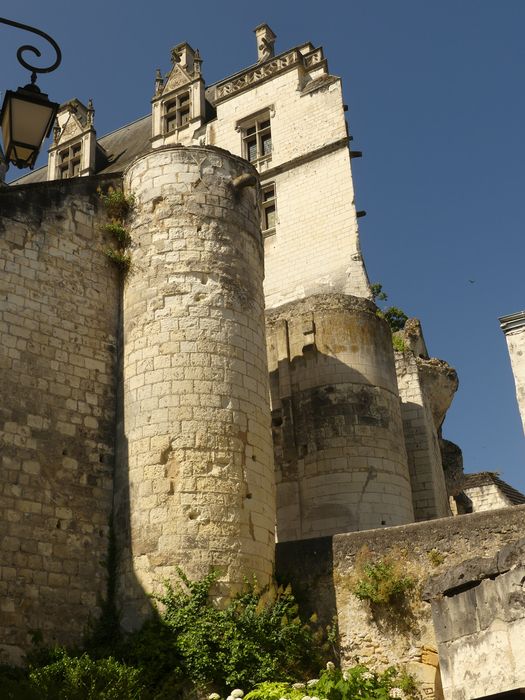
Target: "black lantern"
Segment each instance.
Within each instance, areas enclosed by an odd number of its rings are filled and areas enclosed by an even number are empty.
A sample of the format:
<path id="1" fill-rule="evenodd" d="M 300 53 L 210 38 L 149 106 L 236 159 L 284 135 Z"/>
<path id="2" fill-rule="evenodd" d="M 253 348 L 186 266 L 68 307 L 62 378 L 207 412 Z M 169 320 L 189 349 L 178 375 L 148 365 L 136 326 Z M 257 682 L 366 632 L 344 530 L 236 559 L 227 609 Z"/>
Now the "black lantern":
<path id="1" fill-rule="evenodd" d="M 6 91 L 0 115 L 0 124 L 2 132 L 6 161 L 14 164 L 20 168 L 33 168 L 41 146 L 44 140 L 50 133 L 59 105 L 49 101 L 47 94 L 41 92 L 36 83 L 37 73 L 49 73 L 56 69 L 61 61 L 61 52 L 57 43 L 47 34 L 41 30 L 0 16 L 0 23 L 34 33 L 48 41 L 55 50 L 56 58 L 51 65 L 43 67 L 35 66 L 25 60 L 24 53 L 29 52 L 40 58 L 40 50 L 30 45 L 22 45 L 17 52 L 17 59 L 22 66 L 31 71 L 31 83 L 23 87 L 19 87 L 16 92 Z"/>
<path id="2" fill-rule="evenodd" d="M 6 91 L 4 101 L 0 115 L 0 123 L 2 131 L 5 154 L 5 159 L 20 168 L 33 168 L 41 146 L 44 140 L 50 133 L 59 105 L 49 101 L 47 94 L 41 92 L 35 84 L 30 84 L 23 87 L 19 87 L 16 92 Z"/>

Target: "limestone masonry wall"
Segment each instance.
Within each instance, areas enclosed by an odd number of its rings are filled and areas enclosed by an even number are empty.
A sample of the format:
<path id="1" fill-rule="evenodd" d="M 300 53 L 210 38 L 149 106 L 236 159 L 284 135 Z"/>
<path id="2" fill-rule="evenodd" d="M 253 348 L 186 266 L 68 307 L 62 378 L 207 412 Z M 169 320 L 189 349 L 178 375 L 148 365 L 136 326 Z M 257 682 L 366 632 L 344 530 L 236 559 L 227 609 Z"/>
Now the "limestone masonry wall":
<path id="1" fill-rule="evenodd" d="M 442 458 L 438 438 L 438 428 L 435 424 L 429 399 L 425 392 L 419 369 L 422 361 L 409 352 L 396 352 L 396 368 L 403 421 L 403 426 L 412 488 L 415 517 L 417 521 L 447 516 L 451 514 L 448 499 L 442 463 Z"/>
<path id="2" fill-rule="evenodd" d="M 519 325 L 513 330 L 506 331 L 506 339 L 514 377 L 516 390 L 516 396 L 521 416 L 524 433 L 525 431 L 525 312 L 521 312 L 521 325 Z"/>
<path id="3" fill-rule="evenodd" d="M 243 577 L 255 574 L 262 585 L 268 582 L 273 572 L 275 503 L 264 328 L 263 253 L 255 186 L 236 187 L 237 178 L 256 186 L 257 174 L 249 164 L 219 149 L 200 147 L 165 147 L 137 159 L 125 173 L 125 189 L 135 200 L 130 225 L 132 244 L 132 269 L 125 287 L 123 314 L 123 431 L 120 437 L 116 521 L 121 553 L 120 590 L 124 626 L 133 626 L 148 607 L 135 591 L 134 578 L 145 592 L 158 589 L 164 579 L 175 579 L 178 565 L 191 577 L 199 577 L 218 568 L 225 589 L 242 584 Z"/>
<path id="4" fill-rule="evenodd" d="M 2 462 L 2 483 L 0 489 L 0 649 L 3 661 L 19 662 L 30 641 L 30 630 L 41 630 L 46 642 L 78 643 L 89 616 L 97 613 L 98 597 L 105 593 L 108 523 L 111 509 L 114 442 L 115 368 L 118 298 L 118 274 L 102 252 L 106 242 L 99 226 L 106 220 L 95 189 L 103 179 L 82 178 L 74 181 L 45 183 L 0 191 L 0 279 L 2 304 L 0 310 L 0 451 Z"/>
<path id="5" fill-rule="evenodd" d="M 277 483 L 277 533 L 279 541 L 318 537 L 341 532 L 395 525 L 413 521 L 412 497 L 405 450 L 390 331 L 385 321 L 377 316 L 372 302 L 354 297 L 334 294 L 316 296 L 267 312 L 267 331 Z"/>
<path id="6" fill-rule="evenodd" d="M 511 508 L 433 520 L 384 529 L 341 534 L 325 538 L 277 544 L 277 576 L 290 582 L 307 610 L 321 609 L 323 625 L 337 614 L 341 645 L 341 660 L 343 667 L 359 662 L 377 668 L 384 668 L 393 664 L 404 664 L 421 684 L 424 698 L 441 698 L 437 648 L 430 604 L 422 600 L 421 593 L 429 578 L 444 573 L 464 561 L 478 557 L 492 557 L 506 545 L 522 538 L 525 527 L 525 505 Z M 356 560 L 366 548 L 371 561 L 393 554 L 402 564 L 403 572 L 415 578 L 417 587 L 406 605 L 372 606 L 366 601 L 360 601 L 352 593 L 352 581 L 356 573 Z"/>

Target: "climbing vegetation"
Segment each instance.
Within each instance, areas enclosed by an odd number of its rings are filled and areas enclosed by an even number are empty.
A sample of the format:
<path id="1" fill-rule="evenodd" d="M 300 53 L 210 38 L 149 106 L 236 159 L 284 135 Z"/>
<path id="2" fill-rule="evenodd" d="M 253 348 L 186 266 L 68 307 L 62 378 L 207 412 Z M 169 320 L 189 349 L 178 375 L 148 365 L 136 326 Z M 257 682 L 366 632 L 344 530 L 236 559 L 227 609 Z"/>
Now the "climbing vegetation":
<path id="1" fill-rule="evenodd" d="M 400 552 L 392 553 L 381 558 L 373 558 L 368 548 L 363 547 L 356 558 L 355 572 L 351 580 L 351 591 L 359 599 L 378 605 L 387 605 L 402 601 L 405 595 L 416 587 L 416 579 L 407 573 L 406 564 L 406 558 Z"/>
<path id="2" fill-rule="evenodd" d="M 125 221 L 129 214 L 133 205 L 133 197 L 126 196 L 122 190 L 110 188 L 105 192 L 98 191 L 101 200 L 108 216 L 109 221 L 100 228 L 113 239 L 115 245 L 106 247 L 104 251 L 107 258 L 117 267 L 124 277 L 128 274 L 131 268 L 131 257 L 127 251 L 132 241 L 130 234 L 125 225 Z"/>

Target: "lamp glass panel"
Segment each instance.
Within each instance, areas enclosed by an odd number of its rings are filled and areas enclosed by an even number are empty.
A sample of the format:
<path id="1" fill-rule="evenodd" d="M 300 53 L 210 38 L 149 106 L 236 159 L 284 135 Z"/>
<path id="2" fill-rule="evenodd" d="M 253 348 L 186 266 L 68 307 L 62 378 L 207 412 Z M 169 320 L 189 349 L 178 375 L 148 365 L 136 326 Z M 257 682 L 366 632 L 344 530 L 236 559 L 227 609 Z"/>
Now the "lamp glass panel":
<path id="1" fill-rule="evenodd" d="M 2 117 L 2 126 L 1 124 L 3 139 L 4 147 L 7 152 L 10 142 L 10 111 L 8 107 L 4 109 Z"/>
<path id="2" fill-rule="evenodd" d="M 13 95 L 11 104 L 12 134 L 12 141 L 14 142 L 33 145 L 38 150 L 42 142 L 46 135 L 49 124 L 53 114 L 53 105 L 44 105 L 17 98 Z"/>

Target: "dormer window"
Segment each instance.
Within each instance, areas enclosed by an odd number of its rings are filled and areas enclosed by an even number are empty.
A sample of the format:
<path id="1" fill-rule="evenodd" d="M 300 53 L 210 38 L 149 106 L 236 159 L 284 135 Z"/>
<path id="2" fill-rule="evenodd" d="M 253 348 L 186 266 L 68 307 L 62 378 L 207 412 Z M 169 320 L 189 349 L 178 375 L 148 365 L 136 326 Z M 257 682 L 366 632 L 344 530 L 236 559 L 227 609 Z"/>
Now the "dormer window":
<path id="1" fill-rule="evenodd" d="M 191 106 L 190 94 L 189 91 L 180 94 L 165 104 L 165 132 L 168 133 L 172 132 L 185 126 L 189 123 Z"/>
<path id="2" fill-rule="evenodd" d="M 79 176 L 81 163 L 81 144 L 77 143 L 59 151 L 58 156 L 58 175 L 59 179 L 65 179 Z"/>

